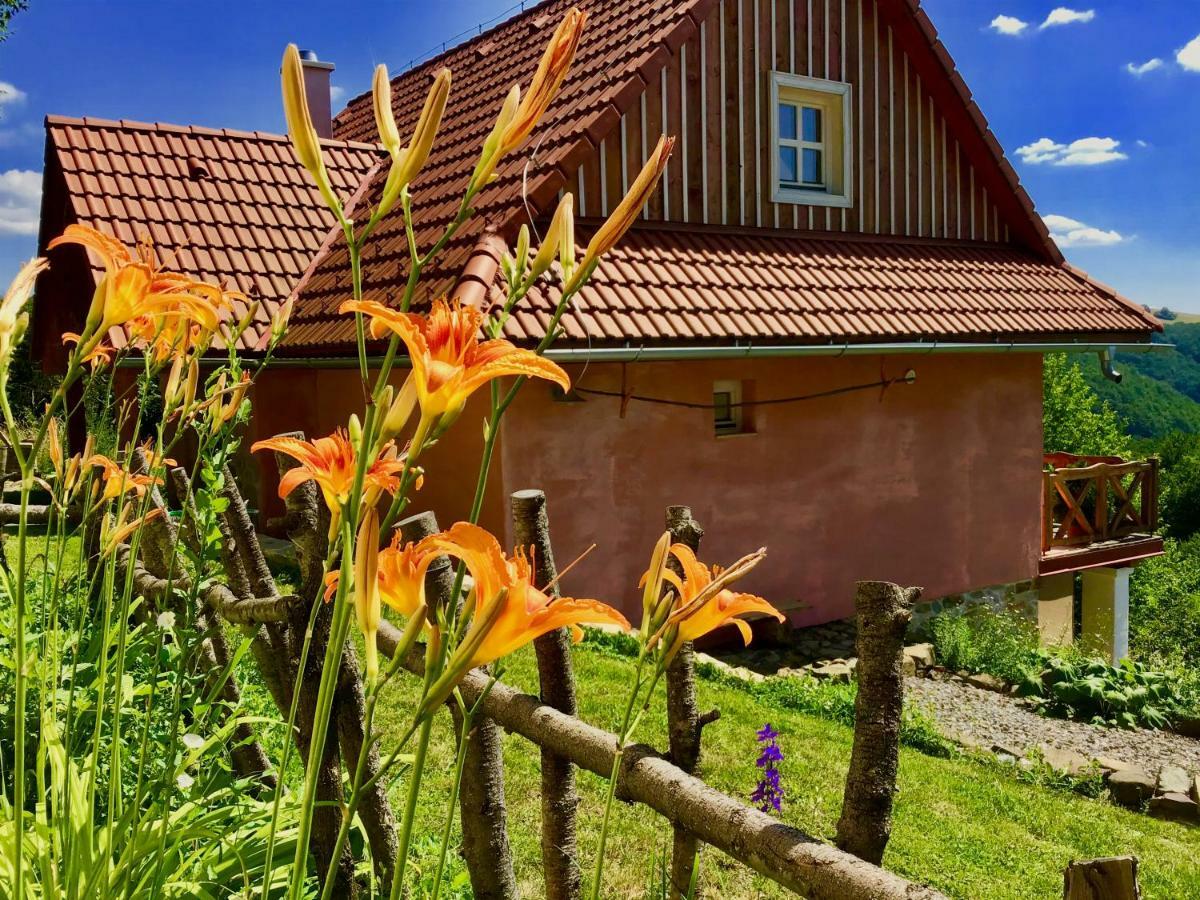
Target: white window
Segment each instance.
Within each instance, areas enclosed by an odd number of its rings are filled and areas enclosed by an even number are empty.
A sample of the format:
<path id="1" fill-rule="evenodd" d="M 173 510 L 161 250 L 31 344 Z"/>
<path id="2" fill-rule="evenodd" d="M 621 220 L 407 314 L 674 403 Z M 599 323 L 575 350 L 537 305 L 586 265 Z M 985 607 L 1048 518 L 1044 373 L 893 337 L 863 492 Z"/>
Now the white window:
<path id="1" fill-rule="evenodd" d="M 726 380 L 714 382 L 713 394 L 714 433 L 719 436 L 744 433 L 745 427 L 742 381 Z"/>
<path id="2" fill-rule="evenodd" d="M 771 173 L 774 202 L 839 207 L 852 206 L 851 86 L 846 83 L 811 78 L 774 71 L 771 75 L 772 114 L 771 118 L 772 144 Z"/>

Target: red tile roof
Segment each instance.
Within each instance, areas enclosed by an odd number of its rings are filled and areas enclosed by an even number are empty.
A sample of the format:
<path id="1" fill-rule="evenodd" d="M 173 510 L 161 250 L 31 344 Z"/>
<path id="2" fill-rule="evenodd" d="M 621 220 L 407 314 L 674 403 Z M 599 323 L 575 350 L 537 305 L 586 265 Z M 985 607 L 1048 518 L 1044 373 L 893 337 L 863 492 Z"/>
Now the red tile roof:
<path id="1" fill-rule="evenodd" d="M 90 225 L 130 244 L 149 233 L 165 265 L 213 284 L 227 278 L 229 286 L 263 301 L 255 325 L 242 337 L 243 346 L 253 346 L 275 307 L 288 297 L 329 231 L 331 217 L 303 168 L 296 162 L 287 136 L 158 124 L 49 116 L 46 121 L 49 146 L 61 168 L 74 221 Z M 382 155 L 380 149 L 370 144 L 327 141 L 323 145 L 334 188 L 348 197 Z"/>
<path id="2" fill-rule="evenodd" d="M 1059 262 L 1057 251 L 1038 254 L 1013 247 L 853 236 L 822 237 L 763 231 L 735 234 L 726 228 L 640 227 L 603 265 L 566 321 L 568 341 L 715 343 L 754 340 L 784 343 L 1085 338 L 1146 340 L 1159 325 L 1141 309 Z M 349 293 L 348 260 L 342 240 L 283 136 L 167 126 L 51 118 L 47 120 L 49 142 L 60 162 L 76 217 L 128 240 L 147 230 L 187 273 L 211 279 L 228 274 L 236 286 L 269 302 L 259 318 L 291 291 L 300 297 L 283 351 L 306 355 L 345 353 L 353 336 L 351 320 L 335 312 Z M 545 215 L 565 181 L 710 11 L 716 0 L 575 0 L 591 13 L 572 73 L 527 147 L 512 154 L 477 204 L 477 213 L 423 278 L 421 299 L 449 292 L 490 224 L 509 241 L 526 215 L 523 191 L 535 216 Z M 430 160 L 414 186 L 417 246 L 427 250 L 452 218 L 481 144 L 511 83 L 528 83 L 550 31 L 574 0 L 547 1 L 393 80 L 394 107 L 401 135 L 411 131 L 435 71 L 449 65 L 455 78 L 447 114 Z M 340 141 L 324 143 L 335 188 L 364 208 L 379 190 L 385 173 L 374 144 L 374 128 L 370 95 L 356 97 L 334 122 Z M 394 215 L 380 225 L 363 258 L 367 296 L 396 299 L 406 278 L 407 250 L 400 216 Z M 534 291 L 508 325 L 513 339 L 538 340 L 556 296 L 553 287 Z M 953 69 L 943 69 L 947 104 L 970 114 L 988 153 L 998 155 L 998 146 Z M 898 2 L 891 11 L 933 43 L 937 35 L 913 0 Z M 1037 219 L 1001 154 L 997 158 L 1024 213 Z M 928 51 L 945 68 L 948 56 L 937 42 Z"/>
<path id="3" fill-rule="evenodd" d="M 411 133 L 434 74 L 443 66 L 451 68 L 454 80 L 445 117 L 429 162 L 413 186 L 418 247 L 428 249 L 453 217 L 481 147 L 508 90 L 515 82 L 527 87 L 552 30 L 573 4 L 590 14 L 572 69 L 559 95 L 526 146 L 511 153 L 498 169 L 499 179 L 479 197 L 476 217 L 462 230 L 435 267 L 426 271 L 422 288 L 426 297 L 445 292 L 461 269 L 487 221 L 509 237 L 526 213 L 521 199 L 523 187 L 536 214 L 551 205 L 559 188 L 633 103 L 678 47 L 694 34 L 717 0 L 678 0 L 649 4 L 642 0 L 549 0 L 462 45 L 392 80 L 393 104 L 401 136 Z M 348 337 L 335 308 L 349 294 L 348 258 L 343 245 L 335 243 L 302 285 L 295 321 L 310 326 L 302 331 L 334 342 Z M 402 220 L 392 215 L 374 234 L 364 265 L 367 291 L 383 297 L 398 295 L 406 277 L 408 257 Z M 335 120 L 336 136 L 367 141 L 376 135 L 370 94 L 355 98 Z M 379 193 L 386 173 L 379 174 L 366 197 Z"/>
<path id="4" fill-rule="evenodd" d="M 734 231 L 715 227 L 672 228 L 644 226 L 635 228 L 604 261 L 564 321 L 563 343 L 601 345 L 690 343 L 704 346 L 750 341 L 781 344 L 952 341 L 1145 340 L 1160 327 L 1146 311 L 1075 270 L 1038 259 L 1029 252 L 1008 246 L 925 240 L 798 236 L 793 232 Z M 522 300 L 506 329 L 507 337 L 524 342 L 541 339 L 560 294 L 554 281 L 547 281 Z M 331 335 L 327 322 L 298 324 L 288 337 L 297 351 L 328 350 Z M 502 299 L 502 285 L 496 281 L 490 299 Z M 352 319 L 342 316 L 341 329 L 348 330 Z"/>

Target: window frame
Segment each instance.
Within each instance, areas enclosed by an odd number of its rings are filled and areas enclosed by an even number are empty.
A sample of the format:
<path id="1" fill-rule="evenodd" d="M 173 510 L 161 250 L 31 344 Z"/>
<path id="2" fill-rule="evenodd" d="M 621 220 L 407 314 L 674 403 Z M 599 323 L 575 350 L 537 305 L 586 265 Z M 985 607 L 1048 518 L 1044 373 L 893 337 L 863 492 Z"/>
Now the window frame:
<path id="1" fill-rule="evenodd" d="M 743 413 L 743 382 L 735 379 L 720 379 L 713 382 L 712 393 L 714 399 L 713 416 L 714 435 L 719 438 L 745 433 L 745 421 Z M 729 424 L 724 426 L 717 420 L 715 403 L 717 394 L 728 394 L 730 398 L 730 415 Z"/>
<path id="2" fill-rule="evenodd" d="M 851 208 L 854 201 L 853 180 L 853 89 L 851 84 L 772 70 L 770 74 L 770 176 L 773 202 L 783 204 Z M 803 141 L 802 108 L 807 106 L 821 111 L 822 124 L 820 145 L 825 188 L 785 186 L 780 179 L 779 152 L 783 145 L 779 127 L 779 108 L 783 102 L 797 107 L 797 140 L 786 140 L 786 146 L 797 148 L 797 174 L 802 175 L 803 147 L 818 148 L 817 144 Z M 831 127 L 836 118 L 840 119 L 841 159 L 837 160 L 831 152 Z M 837 179 L 831 177 L 832 167 L 841 163 L 841 189 L 834 189 Z"/>

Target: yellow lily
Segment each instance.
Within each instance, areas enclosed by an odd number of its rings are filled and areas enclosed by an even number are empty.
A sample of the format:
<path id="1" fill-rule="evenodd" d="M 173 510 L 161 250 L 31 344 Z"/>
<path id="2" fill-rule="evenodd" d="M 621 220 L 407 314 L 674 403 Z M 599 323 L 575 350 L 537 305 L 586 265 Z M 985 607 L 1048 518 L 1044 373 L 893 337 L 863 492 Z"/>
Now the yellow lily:
<path id="1" fill-rule="evenodd" d="M 663 580 L 674 587 L 677 597 L 673 610 L 655 638 L 664 636 L 667 649 L 662 662 L 665 667 L 685 642 L 692 641 L 722 626 L 731 624 L 737 627 L 746 645 L 751 642 L 752 632 L 748 624 L 739 617 L 751 613 L 770 615 L 782 622 L 787 618 L 767 601 L 758 596 L 730 591 L 726 586 L 750 571 L 764 558 L 766 552 L 761 550 L 740 560 L 728 569 L 710 568 L 699 562 L 694 553 L 686 544 L 674 544 L 670 552 L 678 561 L 683 571 L 683 578 L 667 568 L 663 572 Z"/>
<path id="2" fill-rule="evenodd" d="M 566 193 L 558 205 L 547 231 L 546 236 L 538 252 L 530 266 L 528 278 L 534 279 L 539 277 L 550 268 L 556 256 L 561 260 L 563 281 L 570 281 L 574 268 L 574 237 L 573 194 Z"/>
<path id="3" fill-rule="evenodd" d="M 421 443 L 435 430 L 449 424 L 459 414 L 474 391 L 496 378 L 507 376 L 537 377 L 549 380 L 568 391 L 570 379 L 560 367 L 531 351 L 518 348 L 506 340 L 497 339 L 480 342 L 478 337 L 484 316 L 478 309 L 436 300 L 428 316 L 401 312 L 374 301 L 348 301 L 340 307 L 340 312 L 360 312 L 371 317 L 370 334 L 376 340 L 391 331 L 405 343 L 412 364 L 412 378 L 422 418 L 412 445 L 419 452 Z"/>
<path id="4" fill-rule="evenodd" d="M 270 450 L 282 453 L 297 460 L 300 464 L 284 474 L 279 483 L 279 497 L 284 500 L 299 485 L 310 480 L 316 481 L 331 515 L 331 535 L 336 533 L 342 506 L 349 499 L 353 486 L 356 468 L 356 452 L 345 430 L 339 429 L 330 435 L 311 441 L 282 436 L 258 441 L 252 445 L 251 451 Z M 395 492 L 399 485 L 397 474 L 405 464 L 388 451 L 394 451 L 394 445 L 388 445 L 367 468 L 364 485 L 364 504 L 368 506 L 366 490 Z"/>
<path id="5" fill-rule="evenodd" d="M 158 334 L 169 322 L 172 329 L 196 326 L 211 331 L 219 325 L 220 309 L 212 301 L 208 287 L 181 274 L 160 270 L 152 247 L 146 241 L 140 245 L 136 255 L 120 242 L 88 226 L 72 224 L 60 236 L 49 242 L 48 250 L 64 244 L 78 244 L 96 253 L 103 262 L 105 273 L 97 286 L 82 337 L 89 352 L 110 329 L 139 321 L 130 329 L 139 337 Z"/>
<path id="6" fill-rule="evenodd" d="M 422 711 L 432 710 L 445 699 L 464 674 L 472 668 L 488 664 L 508 655 L 543 635 L 562 627 L 570 628 L 575 642 L 583 638 L 582 625 L 614 625 L 626 631 L 630 630 L 630 623 L 620 612 L 598 601 L 587 599 L 554 598 L 532 585 L 533 569 L 522 549 L 511 558 L 506 557 L 495 538 L 483 528 L 467 523 L 457 523 L 446 532 L 432 537 L 430 542 L 438 551 L 462 559 L 473 578 L 474 613 L 466 633 L 448 662 L 443 674 L 432 688 Z"/>

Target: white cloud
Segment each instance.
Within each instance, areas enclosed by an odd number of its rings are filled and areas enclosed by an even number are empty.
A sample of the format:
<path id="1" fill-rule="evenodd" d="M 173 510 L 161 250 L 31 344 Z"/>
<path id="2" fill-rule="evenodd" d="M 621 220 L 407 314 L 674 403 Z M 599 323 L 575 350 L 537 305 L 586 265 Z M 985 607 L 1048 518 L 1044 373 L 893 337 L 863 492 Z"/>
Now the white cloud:
<path id="1" fill-rule="evenodd" d="M 19 104 L 23 102 L 27 97 L 26 93 L 9 82 L 4 81 L 0 81 L 0 107 Z"/>
<path id="2" fill-rule="evenodd" d="M 1086 23 L 1092 21 L 1095 17 L 1095 10 L 1074 10 L 1063 7 L 1058 7 L 1051 11 L 1044 22 L 1040 25 L 1040 29 L 1076 23 Z"/>
<path id="3" fill-rule="evenodd" d="M 1140 64 L 1136 64 L 1131 62 L 1126 64 L 1125 68 L 1127 72 L 1135 76 L 1141 76 L 1161 68 L 1163 65 L 1163 60 L 1157 57 Z"/>
<path id="4" fill-rule="evenodd" d="M 1042 217 L 1053 239 L 1061 248 L 1082 247 L 1097 247 L 1112 246 L 1123 242 L 1127 239 L 1117 231 L 1106 231 L 1061 215 L 1047 215 Z"/>
<path id="5" fill-rule="evenodd" d="M 1014 17 L 1006 15 L 998 15 L 992 21 L 989 27 L 1001 34 L 1012 36 L 1019 35 L 1028 27 L 1028 23 Z"/>
<path id="6" fill-rule="evenodd" d="M 1090 137 L 1076 140 L 1068 144 L 1062 144 L 1047 138 L 1042 138 L 1030 144 L 1018 148 L 1016 152 L 1024 163 L 1031 165 L 1050 164 L 1057 166 L 1093 166 L 1128 159 L 1127 154 L 1119 150 L 1120 142 L 1111 138 Z"/>
<path id="7" fill-rule="evenodd" d="M 344 87 L 336 85 L 330 85 L 330 97 L 332 102 L 338 102 L 345 96 L 346 90 Z"/>
<path id="8" fill-rule="evenodd" d="M 0 173 L 0 235 L 35 235 L 38 229 L 42 181 L 41 173 L 28 170 L 11 169 Z"/>
<path id="9" fill-rule="evenodd" d="M 1176 61 L 1185 69 L 1191 71 L 1200 72 L 1200 36 L 1197 36 L 1176 53 Z"/>
<path id="10" fill-rule="evenodd" d="M 32 122 L 21 122 L 8 127 L 0 128 L 0 148 L 30 144 L 40 141 L 43 137 L 43 130 L 39 125 Z"/>

